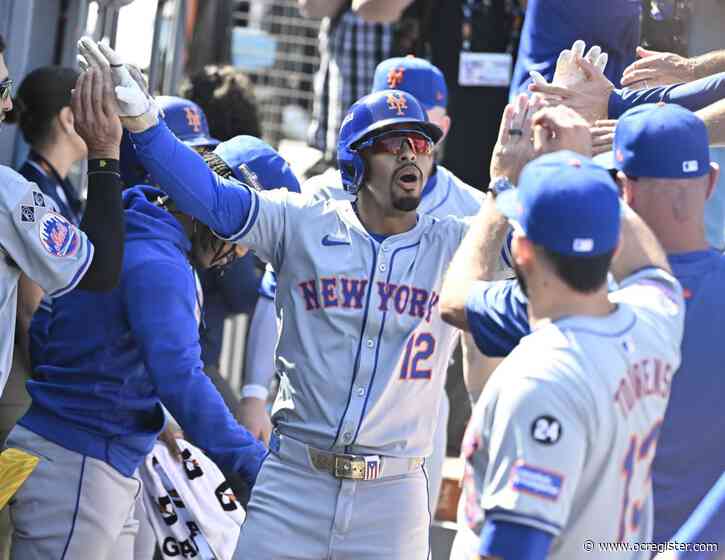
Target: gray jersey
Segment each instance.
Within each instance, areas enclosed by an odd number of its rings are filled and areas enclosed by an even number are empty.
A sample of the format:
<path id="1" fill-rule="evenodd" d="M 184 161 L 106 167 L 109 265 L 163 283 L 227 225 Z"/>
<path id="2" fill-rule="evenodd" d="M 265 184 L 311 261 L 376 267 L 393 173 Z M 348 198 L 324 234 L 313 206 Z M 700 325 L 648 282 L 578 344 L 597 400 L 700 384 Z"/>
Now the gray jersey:
<path id="1" fill-rule="evenodd" d="M 282 192 L 254 193 L 250 220 L 235 239 L 255 249 L 260 258 L 271 263 L 279 275 L 275 305 L 282 325 L 275 363 L 282 382 L 273 411 L 279 430 L 318 448 L 347 447 L 354 452 L 409 457 L 425 457 L 431 453 L 436 411 L 443 392 L 444 372 L 458 331 L 442 322 L 437 306 L 443 275 L 468 226 L 453 217 L 439 219 L 422 214 L 413 230 L 377 242 L 367 233 L 348 200 L 322 199 Z"/>
<path id="2" fill-rule="evenodd" d="M 646 269 L 625 280 L 609 298 L 619 306 L 611 315 L 599 318 L 573 316 L 540 327 L 522 340 L 491 377 L 475 407 L 462 450 L 467 459 L 464 487 L 465 515 L 470 528 L 478 534 L 486 517 L 530 526 L 555 535 L 549 559 L 609 558 L 614 550 L 597 544 L 614 542 L 645 543 L 651 540 L 653 524 L 652 488 L 650 474 L 658 433 L 668 402 L 672 376 L 678 367 L 685 309 L 680 286 L 672 276 L 658 269 Z M 621 558 L 648 559 L 652 553 L 632 550 Z"/>
<path id="3" fill-rule="evenodd" d="M 52 297 L 57 297 L 73 289 L 89 267 L 93 256 L 93 247 L 84 234 L 53 209 L 52 200 L 43 195 L 38 187 L 8 167 L 0 166 L 0 321 L 3 331 L 0 337 L 0 395 L 4 387 L 11 367 L 17 304 L 17 288 L 20 272 L 24 273 Z"/>

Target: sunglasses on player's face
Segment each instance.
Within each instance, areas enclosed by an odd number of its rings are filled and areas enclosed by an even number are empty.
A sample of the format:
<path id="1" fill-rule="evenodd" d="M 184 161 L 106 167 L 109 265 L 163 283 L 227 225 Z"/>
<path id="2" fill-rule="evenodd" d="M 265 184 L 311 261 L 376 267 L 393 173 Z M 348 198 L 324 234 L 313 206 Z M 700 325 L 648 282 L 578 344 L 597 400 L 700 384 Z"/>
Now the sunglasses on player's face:
<path id="1" fill-rule="evenodd" d="M 8 78 L 0 83 L 0 102 L 5 102 L 11 96 L 12 92 L 13 81 Z"/>
<path id="2" fill-rule="evenodd" d="M 414 131 L 391 131 L 374 139 L 371 147 L 372 153 L 388 153 L 397 156 L 401 151 L 406 142 L 416 155 L 426 155 L 431 153 L 433 149 L 433 141 L 423 133 Z"/>

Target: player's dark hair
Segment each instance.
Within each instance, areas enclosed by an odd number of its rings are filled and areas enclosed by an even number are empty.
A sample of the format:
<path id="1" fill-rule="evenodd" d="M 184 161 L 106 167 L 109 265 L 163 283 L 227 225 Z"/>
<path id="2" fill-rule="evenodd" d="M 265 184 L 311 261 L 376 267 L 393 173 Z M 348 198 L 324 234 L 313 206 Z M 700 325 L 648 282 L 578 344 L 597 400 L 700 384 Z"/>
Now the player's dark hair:
<path id="1" fill-rule="evenodd" d="M 221 141 L 225 141 L 239 135 L 261 136 L 261 129 L 252 82 L 245 74 L 231 66 L 222 66 L 210 65 L 190 77 L 180 88 L 180 95 L 197 103 L 206 114 L 211 136 Z"/>
<path id="2" fill-rule="evenodd" d="M 569 287 L 578 292 L 585 293 L 595 292 L 603 286 L 607 280 L 607 276 L 614 253 L 614 251 L 595 256 L 575 256 L 563 255 L 549 250 L 543 247 L 539 247 L 544 255 L 552 264 L 557 274 Z"/>
<path id="3" fill-rule="evenodd" d="M 75 69 L 57 66 L 45 66 L 37 69 L 28 74 L 21 83 L 15 96 L 13 110 L 7 115 L 7 121 L 11 123 L 17 123 L 26 142 L 32 146 L 42 146 L 52 141 L 53 121 L 64 107 L 70 106 L 71 100 L 71 91 L 75 86 L 79 73 Z"/>
<path id="4" fill-rule="evenodd" d="M 0 35 L 0 54 L 4 53 L 4 52 L 6 48 L 6 44 L 4 36 L 1 33 Z"/>
<path id="5" fill-rule="evenodd" d="M 224 178 L 228 178 L 232 176 L 232 170 L 222 159 L 222 158 L 212 151 L 201 154 L 208 167 L 218 175 Z"/>

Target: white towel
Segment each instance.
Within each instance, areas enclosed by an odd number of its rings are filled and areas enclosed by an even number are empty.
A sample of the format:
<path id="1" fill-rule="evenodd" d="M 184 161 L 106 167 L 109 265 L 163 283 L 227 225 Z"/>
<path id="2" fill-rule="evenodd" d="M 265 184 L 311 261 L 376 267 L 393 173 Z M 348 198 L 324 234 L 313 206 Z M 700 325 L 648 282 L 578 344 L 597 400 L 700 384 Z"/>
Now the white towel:
<path id="1" fill-rule="evenodd" d="M 176 461 L 163 443 L 157 442 L 153 450 L 146 458 L 139 470 L 144 489 L 143 501 L 164 559 L 191 557 L 201 560 L 231 560 L 234 552 L 245 513 L 220 470 L 202 451 L 181 438 L 177 442 L 182 452 L 183 462 Z"/>

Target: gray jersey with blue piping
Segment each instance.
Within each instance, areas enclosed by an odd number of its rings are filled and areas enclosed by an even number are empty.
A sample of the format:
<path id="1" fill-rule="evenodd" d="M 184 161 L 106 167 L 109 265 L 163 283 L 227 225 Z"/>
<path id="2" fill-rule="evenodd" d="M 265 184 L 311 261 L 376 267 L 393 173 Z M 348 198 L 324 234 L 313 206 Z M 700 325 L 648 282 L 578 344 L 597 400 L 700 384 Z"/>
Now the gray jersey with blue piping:
<path id="1" fill-rule="evenodd" d="M 276 424 L 283 433 L 320 448 L 346 448 L 350 451 L 405 457 L 422 457 L 430 454 L 438 404 L 443 392 L 444 374 L 458 331 L 443 322 L 437 309 L 442 278 L 467 229 L 467 223 L 452 217 L 440 219 L 420 213 L 415 228 L 377 243 L 360 222 L 349 200 L 325 199 L 283 192 L 252 192 L 253 203 L 247 223 L 233 239 L 254 249 L 261 258 L 271 263 L 278 274 L 276 306 L 281 328 L 275 363 L 282 382 L 273 412 Z"/>
<path id="2" fill-rule="evenodd" d="M 0 339 L 0 396 L 5 385 L 11 367 L 16 315 L 18 282 L 22 271 L 51 297 L 57 297 L 73 289 L 85 274 L 92 260 L 94 248 L 83 233 L 56 211 L 53 201 L 42 193 L 38 187 L 8 167 L 0 166 L 0 322 L 3 330 Z"/>

